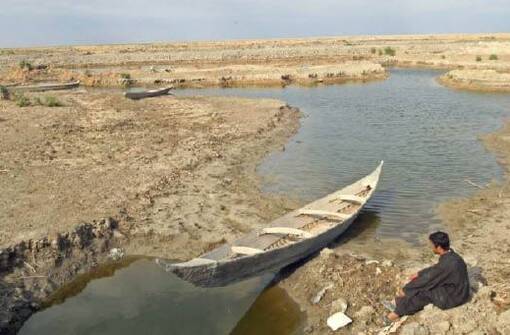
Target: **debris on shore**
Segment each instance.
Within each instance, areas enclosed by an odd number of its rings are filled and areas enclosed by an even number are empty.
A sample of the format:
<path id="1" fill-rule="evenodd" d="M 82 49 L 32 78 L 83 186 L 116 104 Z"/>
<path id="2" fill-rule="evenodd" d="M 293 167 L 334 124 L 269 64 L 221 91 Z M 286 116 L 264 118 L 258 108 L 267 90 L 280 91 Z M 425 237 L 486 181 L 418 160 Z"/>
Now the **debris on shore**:
<path id="1" fill-rule="evenodd" d="M 477 272 L 477 268 L 472 264 L 468 264 L 472 289 L 471 301 L 454 309 L 444 311 L 430 305 L 415 315 L 404 318 L 397 324 L 386 326 L 383 317 L 389 312 L 382 302 L 392 301 L 398 289 L 402 287 L 410 274 L 430 264 L 410 263 L 405 265 L 384 259 L 372 259 L 336 250 L 325 249 L 320 254 L 283 280 L 280 284 L 301 307 L 307 316 L 305 334 L 391 334 L 432 335 L 475 334 L 477 330 L 481 334 L 505 334 L 510 324 L 510 314 L 495 301 L 497 285 L 486 286 L 480 282 L 484 280 Z"/>

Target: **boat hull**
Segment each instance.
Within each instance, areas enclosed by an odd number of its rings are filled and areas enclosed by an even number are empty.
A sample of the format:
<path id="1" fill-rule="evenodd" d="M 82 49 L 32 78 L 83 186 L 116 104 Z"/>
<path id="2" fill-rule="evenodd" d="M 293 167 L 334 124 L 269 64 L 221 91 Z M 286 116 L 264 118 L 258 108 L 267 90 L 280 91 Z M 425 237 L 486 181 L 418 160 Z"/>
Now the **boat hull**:
<path id="1" fill-rule="evenodd" d="M 73 89 L 79 87 L 80 83 L 79 81 L 75 81 L 77 82 L 73 82 L 64 84 L 43 84 L 37 85 L 17 86 L 9 87 L 9 90 L 21 92 L 42 92 L 46 91 L 65 90 Z"/>
<path id="2" fill-rule="evenodd" d="M 171 87 L 163 89 L 150 91 L 140 92 L 128 92 L 124 93 L 124 97 L 134 100 L 138 100 L 146 98 L 155 97 L 166 95 L 168 95 L 168 94 L 171 89 Z"/>
<path id="3" fill-rule="evenodd" d="M 205 265 L 193 267 L 181 267 L 169 264 L 167 269 L 182 279 L 192 283 L 197 286 L 206 287 L 212 287 L 225 286 L 253 276 L 260 275 L 267 272 L 277 271 L 306 257 L 320 250 L 340 236 L 352 223 L 357 218 L 357 214 L 352 218 L 313 238 L 281 248 L 249 257 L 240 258 L 232 261 L 219 262 L 216 264 Z"/>
<path id="4" fill-rule="evenodd" d="M 170 272 L 174 273 L 181 278 L 198 286 L 206 287 L 223 286 L 254 276 L 269 272 L 277 271 L 318 251 L 340 236 L 345 230 L 349 228 L 374 193 L 378 184 L 383 162 L 381 162 L 377 168 L 370 174 L 354 183 L 283 216 L 275 220 L 268 226 L 248 233 L 229 244 L 225 244 L 188 262 L 172 264 L 165 264 L 159 261 Z M 293 237 L 288 234 L 299 234 Z"/>

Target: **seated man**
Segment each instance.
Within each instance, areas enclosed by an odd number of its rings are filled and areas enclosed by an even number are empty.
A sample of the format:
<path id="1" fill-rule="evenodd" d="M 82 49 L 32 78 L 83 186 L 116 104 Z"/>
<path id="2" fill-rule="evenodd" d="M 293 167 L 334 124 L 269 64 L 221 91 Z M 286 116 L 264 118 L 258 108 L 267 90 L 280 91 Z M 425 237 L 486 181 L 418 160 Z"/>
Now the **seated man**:
<path id="1" fill-rule="evenodd" d="M 395 299 L 396 309 L 387 316 L 390 321 L 395 321 L 400 317 L 404 315 L 411 315 L 421 310 L 430 303 L 442 309 L 447 309 L 455 307 L 465 303 L 469 298 L 470 288 L 466 264 L 461 257 L 450 248 L 450 241 L 448 235 L 443 232 L 435 232 L 429 236 L 433 252 L 440 256 L 438 263 L 428 268 L 427 267 L 411 277 L 411 281 L 407 283 Z"/>

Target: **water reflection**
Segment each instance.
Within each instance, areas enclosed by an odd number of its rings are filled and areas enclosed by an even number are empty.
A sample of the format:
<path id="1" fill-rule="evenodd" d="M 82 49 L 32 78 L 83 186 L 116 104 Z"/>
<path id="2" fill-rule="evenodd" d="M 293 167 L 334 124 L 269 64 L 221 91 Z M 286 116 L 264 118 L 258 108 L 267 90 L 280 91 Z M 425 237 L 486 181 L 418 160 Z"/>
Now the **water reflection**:
<path id="1" fill-rule="evenodd" d="M 81 292 L 76 296 L 68 297 L 63 304 L 55 305 L 31 317 L 21 330 L 20 334 L 137 334 L 227 334 L 231 331 L 272 279 L 272 274 L 254 278 L 224 288 L 204 289 L 195 287 L 164 271 L 151 260 L 138 260 L 126 268 L 113 270 L 116 275 L 88 282 L 84 289 L 79 285 Z M 279 295 L 281 298 L 281 293 L 271 290 L 270 296 Z M 111 272 L 105 271 L 101 272 L 109 276 Z M 71 295 L 72 289 L 65 292 Z M 281 300 L 284 305 L 290 305 Z"/>
<path id="2" fill-rule="evenodd" d="M 238 323 L 230 335 L 249 335 L 272 334 L 285 334 L 290 335 L 298 333 L 304 322 L 305 314 L 301 311 L 299 307 L 288 295 L 285 290 L 277 286 L 272 286 L 264 291 Z"/>

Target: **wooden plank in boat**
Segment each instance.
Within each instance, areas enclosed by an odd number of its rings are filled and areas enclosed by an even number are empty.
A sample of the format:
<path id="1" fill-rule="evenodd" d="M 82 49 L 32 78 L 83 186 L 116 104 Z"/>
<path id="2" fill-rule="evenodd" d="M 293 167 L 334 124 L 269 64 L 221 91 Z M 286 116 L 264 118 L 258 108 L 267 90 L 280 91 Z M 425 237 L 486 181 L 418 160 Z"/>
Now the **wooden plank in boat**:
<path id="1" fill-rule="evenodd" d="M 264 252 L 264 250 L 243 246 L 232 246 L 231 249 L 234 254 L 241 255 L 254 255 L 259 254 Z"/>
<path id="2" fill-rule="evenodd" d="M 295 228 L 283 227 L 268 227 L 263 229 L 261 234 L 270 234 L 287 235 L 291 235 L 300 237 L 305 238 L 310 238 L 314 236 L 314 235 L 306 231 L 299 229 Z"/>

